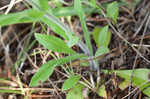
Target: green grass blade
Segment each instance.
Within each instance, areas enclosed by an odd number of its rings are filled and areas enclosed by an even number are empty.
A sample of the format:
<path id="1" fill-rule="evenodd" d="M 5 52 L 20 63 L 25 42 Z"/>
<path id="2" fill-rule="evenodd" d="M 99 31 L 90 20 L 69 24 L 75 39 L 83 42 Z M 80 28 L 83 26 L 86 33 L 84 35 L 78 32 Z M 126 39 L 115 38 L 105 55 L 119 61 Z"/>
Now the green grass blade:
<path id="1" fill-rule="evenodd" d="M 28 3 L 32 4 L 33 9 L 39 10 L 40 8 L 41 11 L 45 11 L 46 13 L 47 10 L 51 10 L 48 8 L 50 8 L 48 4 L 48 0 L 27 0 Z"/>
<path id="2" fill-rule="evenodd" d="M 87 47 L 88 46 L 90 53 L 89 53 L 92 57 L 93 53 L 92 44 L 91 45 L 90 34 L 89 33 L 86 25 L 84 12 L 82 7 L 81 2 L 80 0 L 75 0 L 74 3 L 74 8 L 76 12 L 80 19 L 82 27 L 84 32 L 84 36 L 86 43 Z"/>
<path id="3" fill-rule="evenodd" d="M 9 86 L 9 88 L 4 87 L 0 87 L 0 93 L 9 93 L 18 94 L 22 94 L 21 90 L 12 90 Z"/>

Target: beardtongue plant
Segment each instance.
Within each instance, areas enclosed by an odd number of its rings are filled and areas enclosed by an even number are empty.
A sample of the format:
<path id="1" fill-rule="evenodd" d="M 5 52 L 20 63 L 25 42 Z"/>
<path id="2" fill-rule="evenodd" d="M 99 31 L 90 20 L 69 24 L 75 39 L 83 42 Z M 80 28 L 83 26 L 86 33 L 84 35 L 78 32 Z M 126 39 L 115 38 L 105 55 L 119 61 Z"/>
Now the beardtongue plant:
<path id="1" fill-rule="evenodd" d="M 101 13 L 101 9 L 96 5 L 96 0 L 90 0 L 92 1 L 84 0 L 74 0 L 74 6 L 70 7 L 67 7 L 59 9 L 51 9 L 48 4 L 48 0 L 27 0 L 28 3 L 32 5 L 32 8 L 24 11 L 12 14 L 4 15 L 0 15 L 0 24 L 1 26 L 5 26 L 11 24 L 19 23 L 38 22 L 42 22 L 46 24 L 56 33 L 64 39 L 64 40 L 63 40 L 55 36 L 44 34 L 39 33 L 35 33 L 35 37 L 38 42 L 46 48 L 54 52 L 60 53 L 64 53 L 67 57 L 57 59 L 57 58 L 54 59 L 49 61 L 42 65 L 32 78 L 30 83 L 30 87 L 33 87 L 38 86 L 48 79 L 50 77 L 54 70 L 57 66 L 61 66 L 68 75 L 68 79 L 66 80 L 65 81 L 62 87 L 62 91 L 70 90 L 69 91 L 67 95 L 67 99 L 83 99 L 84 97 L 82 93 L 83 89 L 85 86 L 91 89 L 95 87 L 95 86 L 92 81 L 92 87 L 85 83 L 87 82 L 80 81 L 81 77 L 81 75 L 72 73 L 66 70 L 63 64 L 65 64 L 72 61 L 77 59 L 80 60 L 90 60 L 89 63 L 91 71 L 92 70 L 96 70 L 95 72 L 99 70 L 99 65 L 97 61 L 96 58 L 105 54 L 109 52 L 109 50 L 108 46 L 110 42 L 111 37 L 111 33 L 109 30 L 109 24 L 104 27 L 95 27 L 93 31 L 92 35 L 97 47 L 97 50 L 94 54 L 93 51 L 91 40 L 91 36 L 86 25 L 86 19 L 85 12 L 87 13 L 91 13 L 95 11 L 94 9 L 97 9 L 98 13 L 102 14 Z M 65 16 L 69 16 L 76 15 L 79 17 L 81 24 L 83 30 L 85 43 L 83 43 L 83 40 L 76 36 L 72 31 L 67 25 L 60 21 L 58 17 Z M 113 24 L 116 24 L 119 11 L 118 4 L 117 2 L 113 2 L 109 4 L 108 4 L 106 9 L 107 17 L 111 19 Z M 124 78 L 126 79 L 124 83 L 127 85 L 126 81 L 129 81 L 129 77 L 130 77 L 131 72 L 129 69 L 128 71 L 124 70 L 125 71 L 112 71 Z M 97 93 L 101 96 L 106 97 L 106 94 L 104 86 L 103 86 L 99 88 L 98 89 Z M 134 81 L 134 85 L 139 86 L 143 83 L 142 82 L 138 82 L 135 78 L 141 79 L 138 75 L 134 75 L 136 76 L 133 76 Z M 80 54 L 72 49 L 73 45 L 77 45 L 83 52 L 83 54 Z M 147 77 L 148 70 L 141 70 L 146 72 L 144 74 L 144 78 Z M 149 94 L 149 90 L 144 91 L 144 93 L 148 95 Z M 142 71 L 140 70 L 136 70 L 136 74 L 137 74 Z M 82 5 L 83 2 L 89 6 Z M 141 86 L 143 87 L 140 87 L 141 90 L 146 87 Z M 146 82 L 146 79 L 142 80 L 140 80 Z M 120 87 L 124 87 L 123 83 Z M 89 59 L 91 59 L 96 59 L 92 61 Z M 65 39 L 68 42 L 64 42 Z"/>
<path id="2" fill-rule="evenodd" d="M 67 43 L 66 43 L 62 40 L 56 37 L 48 35 L 36 33 L 35 36 L 35 37 L 39 42 L 41 44 L 46 48 L 50 50 L 55 52 L 68 54 L 70 56 L 68 56 L 64 58 L 55 60 L 51 60 L 48 62 L 42 65 L 40 69 L 38 71 L 32 78 L 30 84 L 30 86 L 37 86 L 41 83 L 45 81 L 49 78 L 56 66 L 60 66 L 63 68 L 64 68 L 62 65 L 75 59 L 79 59 L 83 58 L 88 59 L 91 57 L 96 57 L 100 56 L 109 52 L 108 46 L 110 41 L 111 35 L 110 31 L 109 30 L 109 26 L 105 26 L 104 28 L 97 27 L 94 29 L 93 36 L 98 48 L 95 54 L 93 54 L 93 51 L 91 41 L 90 34 L 86 25 L 85 18 L 85 14 L 82 7 L 82 2 L 79 0 L 75 0 L 74 3 L 74 9 L 76 13 L 77 17 L 78 15 L 79 17 L 84 34 L 85 43 L 84 45 L 83 41 L 76 36 L 75 35 L 69 27 L 63 23 L 57 18 L 56 18 L 50 10 L 48 6 L 46 10 L 45 11 L 45 4 L 47 4 L 45 0 L 44 6 L 44 8 L 43 9 L 40 2 L 44 2 L 39 0 L 40 1 L 34 2 L 36 1 L 29 1 L 30 4 L 33 5 L 34 8 L 39 11 L 43 11 L 44 9 L 45 13 L 42 18 L 41 16 L 40 19 L 40 20 L 45 23 L 53 29 L 53 31 L 54 31 L 66 40 L 67 40 Z M 81 83 L 78 83 L 81 78 L 81 76 L 80 75 L 70 74 L 68 78 L 64 83 L 62 87 L 62 92 L 71 88 L 73 89 L 69 91 L 67 97 L 69 99 L 73 99 L 74 95 L 75 95 L 76 91 L 78 91 L 78 99 L 83 98 L 82 91 L 83 87 L 84 88 L 82 84 L 86 85 L 83 81 L 81 85 Z M 99 70 L 98 66 L 98 62 L 95 60 L 91 60 L 93 61 L 89 61 L 91 70 Z M 78 53 L 74 51 L 70 48 L 75 44 L 79 46 L 84 53 L 84 55 L 82 54 L 76 54 Z M 116 20 L 117 17 L 114 17 L 107 15 L 114 20 Z M 92 89 L 93 88 L 95 87 L 93 83 L 93 81 L 91 81 L 92 85 Z M 76 85 L 80 88 L 75 88 L 77 87 L 74 85 Z M 115 15 L 117 16 L 118 12 L 117 13 L 115 12 L 116 13 Z M 94 4 L 93 2 L 90 4 Z M 114 3 L 117 4 L 117 2 Z M 41 5 L 41 8 L 38 7 L 40 7 Z"/>
<path id="3" fill-rule="evenodd" d="M 35 86 L 39 85 L 39 83 L 43 82 L 49 78 L 49 77 L 52 73 L 55 67 L 64 64 L 73 60 L 76 59 L 82 58 L 83 56 L 87 58 L 88 58 L 91 56 L 93 56 L 93 51 L 91 42 L 90 37 L 90 35 L 86 26 L 84 11 L 83 12 L 81 2 L 80 0 L 76 0 L 74 3 L 74 9 L 78 16 L 79 16 L 83 30 L 84 34 L 84 39 L 85 37 L 86 44 L 84 44 L 82 40 L 81 40 L 76 36 L 75 35 L 69 27 L 63 23 L 57 18 L 55 17 L 49 8 L 50 7 L 45 8 L 45 4 L 48 4 L 48 2 L 46 1 L 44 1 L 46 3 L 40 3 L 43 2 L 43 1 L 38 0 L 36 1 L 28 1 L 33 7 L 34 8 L 39 11 L 45 12 L 46 13 L 42 16 L 44 17 L 40 17 L 41 21 L 42 21 L 52 28 L 53 30 L 54 31 L 68 41 L 66 44 L 63 40 L 62 40 L 56 37 L 48 35 L 36 33 L 35 36 L 35 37 L 39 42 L 41 44 L 46 48 L 50 50 L 55 52 L 69 54 L 69 56 L 61 59 L 54 60 L 56 62 L 52 64 L 50 63 L 54 61 L 52 60 L 49 62 L 43 65 L 39 70 L 32 78 L 31 83 L 30 81 L 30 86 Z M 71 49 L 71 47 L 76 44 L 82 49 L 82 50 L 85 54 L 84 55 L 80 54 L 76 54 L 78 53 L 74 51 Z M 97 69 L 98 67 L 96 63 L 96 61 L 90 61 L 91 69 Z M 98 56 L 108 52 L 108 47 L 106 51 L 104 50 L 101 51 L 101 49 L 96 52 L 97 57 Z M 107 35 L 108 26 L 105 27 L 104 30 L 101 35 L 105 38 Z M 80 79 L 76 79 L 76 83 L 71 83 L 72 85 L 71 84 L 72 88 L 78 81 Z M 48 71 L 45 73 L 42 72 L 45 71 L 52 66 L 52 68 Z M 108 42 L 107 45 L 103 46 L 103 44 L 102 43 L 101 48 L 104 47 L 107 47 L 108 46 Z M 66 85 L 65 82 L 62 90 L 66 89 L 64 86 Z M 68 78 L 72 79 L 70 78 L 75 77 L 76 77 L 76 76 L 72 75 L 72 76 Z M 79 74 L 77 77 L 79 78 Z M 104 33 L 105 31 L 106 35 Z M 102 36 L 101 39 L 103 39 Z M 109 42 L 110 38 L 108 41 Z M 105 42 L 104 40 L 103 43 Z M 60 64 L 59 62 L 60 60 Z"/>
<path id="4" fill-rule="evenodd" d="M 5 26 L 11 24 L 19 23 L 38 22 L 42 22 L 46 24 L 56 33 L 64 39 L 64 40 L 61 39 L 55 36 L 44 34 L 39 33 L 35 33 L 35 37 L 38 42 L 42 45 L 49 50 L 54 51 L 52 52 L 63 53 L 69 56 L 67 56 L 63 58 L 55 59 L 49 61 L 42 65 L 32 78 L 30 83 L 30 87 L 33 87 L 38 86 L 49 78 L 57 66 L 61 66 L 68 74 L 68 72 L 63 65 L 64 64 L 72 61 L 76 59 L 82 59 L 87 60 L 94 57 L 98 57 L 109 52 L 108 45 L 110 41 L 111 35 L 108 25 L 103 28 L 97 27 L 96 26 L 92 34 L 98 48 L 96 52 L 97 53 L 93 53 L 93 50 L 91 42 L 90 33 L 87 28 L 85 18 L 86 20 L 85 12 L 95 11 L 95 7 L 96 3 L 95 0 L 91 0 L 90 2 L 86 1 L 76 0 L 74 2 L 74 6 L 72 7 L 68 7 L 67 11 L 65 8 L 63 9 L 64 13 L 69 13 L 69 15 L 76 15 L 79 17 L 84 34 L 84 37 L 85 43 L 78 37 L 72 31 L 68 26 L 60 21 L 55 15 L 60 16 L 61 16 L 61 13 L 53 12 L 56 11 L 50 8 L 48 4 L 48 0 L 27 0 L 28 3 L 32 5 L 32 8 L 21 12 L 5 15 L 1 15 L 0 18 L 1 18 L 0 23 L 1 26 Z M 78 83 L 81 78 L 80 74 L 69 73 L 68 79 L 65 81 L 62 87 L 62 91 L 66 90 L 71 89 L 68 93 L 67 98 L 69 99 L 73 99 L 74 96 L 76 92 L 78 93 L 77 97 L 79 98 L 77 99 L 83 99 L 82 90 L 86 85 L 89 86 L 84 82 L 82 82 Z M 89 61 L 91 70 L 98 70 L 98 64 L 97 60 L 91 60 L 93 61 Z M 74 51 L 71 47 L 75 45 L 77 45 L 83 52 L 83 54 L 79 54 L 79 53 Z M 113 19 L 114 21 L 118 18 L 113 16 L 109 15 L 108 16 L 108 17 Z M 86 3 L 92 7 L 82 5 L 82 2 Z M 117 16 L 118 12 L 118 8 L 115 15 Z M 70 12 L 70 8 L 73 10 Z M 68 42 L 64 42 L 65 39 Z M 114 3 L 117 4 L 117 2 Z"/>

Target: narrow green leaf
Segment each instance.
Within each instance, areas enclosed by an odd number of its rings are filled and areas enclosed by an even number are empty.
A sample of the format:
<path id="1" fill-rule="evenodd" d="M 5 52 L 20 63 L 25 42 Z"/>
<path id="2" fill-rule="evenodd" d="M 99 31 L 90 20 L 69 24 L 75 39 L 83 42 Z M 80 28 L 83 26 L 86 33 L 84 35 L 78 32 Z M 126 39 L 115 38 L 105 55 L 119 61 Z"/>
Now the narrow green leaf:
<path id="1" fill-rule="evenodd" d="M 72 54 L 76 52 L 74 51 L 70 48 L 68 47 L 66 43 L 62 40 L 54 36 L 52 36 L 44 34 L 40 34 L 36 33 L 35 36 L 35 37 L 38 41 L 40 44 L 41 44 L 46 48 L 53 51 L 65 53 L 68 54 Z"/>
<path id="2" fill-rule="evenodd" d="M 76 35 L 72 34 L 72 35 L 67 43 L 68 46 L 71 47 L 78 43 L 79 39 Z"/>
<path id="3" fill-rule="evenodd" d="M 78 43 L 79 39 L 79 38 L 72 33 L 71 34 L 72 30 L 71 32 L 70 28 L 64 28 L 65 25 L 62 23 L 57 19 L 55 20 L 57 21 L 51 20 L 56 17 L 52 16 L 54 17 L 51 19 L 48 17 L 44 16 L 41 18 L 41 22 L 42 21 L 50 27 L 51 27 L 52 30 L 56 33 L 62 37 L 66 40 L 68 41 L 67 44 L 70 48 L 71 47 L 76 44 Z"/>
<path id="4" fill-rule="evenodd" d="M 0 24 L 1 26 L 5 26 L 11 24 L 24 23 L 28 23 L 32 22 L 39 21 L 38 19 L 34 17 L 35 18 L 30 18 L 32 17 L 28 16 L 28 13 L 33 13 L 35 12 L 36 14 L 37 16 L 41 16 L 40 12 L 41 13 L 43 14 L 44 13 L 40 11 L 36 12 L 35 11 L 36 10 L 30 9 L 27 10 L 25 10 L 21 12 L 11 13 L 10 13 L 6 15 L 2 14 L 4 15 L 0 15 Z M 63 7 L 61 8 L 56 8 L 52 9 L 53 14 L 57 17 L 68 16 L 72 16 L 76 14 L 76 13 L 74 9 L 74 7 Z M 84 12 L 88 13 L 92 13 L 93 12 L 93 8 L 90 8 L 87 6 L 82 7 L 84 8 Z M 53 26 L 52 24 L 51 28 Z M 55 32 L 58 33 L 60 32 Z M 66 37 L 65 39 L 67 40 Z"/>
<path id="5" fill-rule="evenodd" d="M 66 99 L 84 99 L 83 92 L 83 90 L 84 86 L 80 84 L 78 84 L 70 90 L 67 95 Z"/>
<path id="6" fill-rule="evenodd" d="M 42 18 L 41 16 L 41 21 L 42 21 L 47 24 L 47 25 L 51 27 L 52 30 L 58 34 L 63 37 L 67 40 L 68 40 L 67 44 L 70 48 L 71 47 L 77 43 L 79 39 L 77 36 L 75 36 L 71 29 L 65 24 L 61 22 L 58 18 L 51 13 L 50 15 L 50 13 L 46 13 Z"/>
<path id="7" fill-rule="evenodd" d="M 39 21 L 39 18 L 43 16 L 44 14 L 45 13 L 37 10 L 32 9 L 34 10 L 28 12 L 27 14 L 29 15 L 26 15 L 32 18 L 36 18 L 37 20 L 37 17 Z"/>
<path id="8" fill-rule="evenodd" d="M 11 88 L 6 89 L 4 88 L 0 88 L 0 93 L 6 93 L 4 94 L 9 93 L 18 94 L 22 94 L 21 90 L 11 90 Z"/>
<path id="9" fill-rule="evenodd" d="M 48 77 L 52 74 L 54 70 L 57 65 L 56 66 L 57 60 L 53 60 L 51 61 L 50 61 L 42 65 L 42 66 L 38 71 L 32 78 L 30 84 L 31 87 L 36 86 L 37 86 L 41 83 L 48 79 Z"/>
<path id="10" fill-rule="evenodd" d="M 58 17 L 71 16 L 77 15 L 76 14 L 76 12 L 73 6 L 68 6 L 70 7 L 66 7 L 56 8 L 52 9 L 53 14 Z M 91 13 L 96 12 L 96 10 L 94 10 L 95 8 L 84 5 L 83 7 L 84 13 L 90 14 Z"/>
<path id="11" fill-rule="evenodd" d="M 66 80 L 65 81 L 62 88 L 62 91 L 64 91 L 74 87 L 80 79 L 81 78 L 80 75 L 73 75 Z"/>
<path id="12" fill-rule="evenodd" d="M 65 24 L 62 22 L 55 16 L 54 15 L 52 12 L 53 11 L 49 8 L 46 12 L 44 16 L 42 18 L 41 16 L 41 21 L 45 23 L 51 27 L 53 29 L 55 29 L 55 31 L 58 30 L 56 28 L 57 28 L 62 29 L 60 31 L 62 32 L 59 33 L 60 32 L 56 32 L 57 33 L 61 36 L 64 37 L 66 37 L 67 36 L 69 40 L 67 43 L 69 47 L 71 47 L 77 43 L 78 41 L 78 37 L 76 36 L 72 36 L 73 34 L 72 30 Z M 38 10 L 43 12 L 43 10 L 41 10 L 41 3 L 40 5 L 39 0 L 32 0 L 28 1 L 34 8 Z M 52 27 L 56 27 L 55 28 L 54 28 Z M 44 4 L 46 4 L 45 2 Z"/>
<path id="13" fill-rule="evenodd" d="M 30 0 L 26 2 L 30 3 L 33 7 L 33 9 L 38 10 L 44 12 L 42 11 L 46 12 L 47 10 L 51 10 L 48 8 L 50 8 L 48 4 L 48 0 Z"/>
<path id="14" fill-rule="evenodd" d="M 109 51 L 108 47 L 102 46 L 99 48 L 98 48 L 95 54 L 96 57 L 100 56 L 109 52 Z"/>
<path id="15" fill-rule="evenodd" d="M 76 12 L 79 17 L 83 16 L 85 19 L 85 16 L 82 8 L 81 1 L 79 0 L 75 0 L 74 3 L 74 8 Z"/>
<path id="16" fill-rule="evenodd" d="M 70 48 L 71 47 L 76 44 L 78 43 L 79 38 L 73 34 L 72 30 L 63 23 L 58 19 L 54 16 L 52 15 L 46 15 L 42 17 L 41 16 L 41 21 L 48 25 L 51 29 L 66 40 L 68 41 L 67 44 Z"/>
<path id="17" fill-rule="evenodd" d="M 49 9 L 48 0 L 38 0 L 39 2 L 39 4 L 41 8 L 43 11 L 47 11 Z"/>
<path id="18" fill-rule="evenodd" d="M 95 27 L 93 31 L 93 38 L 97 46 L 100 44 L 98 43 L 100 31 L 102 30 L 102 27 Z"/>
<path id="19" fill-rule="evenodd" d="M 0 15 L 0 26 L 5 26 L 11 24 L 22 23 L 26 23 L 38 21 L 38 20 L 43 14 L 44 13 L 31 9 L 23 11 L 22 12 L 14 13 L 6 15 Z"/>
<path id="20" fill-rule="evenodd" d="M 88 29 L 86 25 L 84 12 L 82 6 L 82 5 L 80 0 L 75 0 L 74 3 L 74 8 L 76 12 L 80 19 L 82 28 L 83 28 L 84 36 L 85 41 L 88 48 L 90 52 L 89 54 L 92 56 L 93 54 L 92 43 L 91 45 L 90 35 L 88 31 Z"/>
<path id="21" fill-rule="evenodd" d="M 31 88 L 33 86 L 37 86 L 41 83 L 47 80 L 49 77 L 53 72 L 56 66 L 59 66 L 64 64 L 73 60 L 78 59 L 85 57 L 85 55 L 81 54 L 76 54 L 74 55 L 65 57 L 65 58 L 58 59 L 56 60 L 52 60 L 42 65 L 36 74 L 35 73 L 31 80 L 30 84 Z"/>
<path id="22" fill-rule="evenodd" d="M 108 30 L 108 26 L 105 26 L 104 29 L 103 27 L 99 33 L 98 37 L 98 41 L 95 41 L 98 43 L 98 47 L 105 46 L 103 47 L 108 47 L 109 43 L 110 43 L 111 35 L 111 34 Z"/>
<path id="23" fill-rule="evenodd" d="M 108 3 L 107 10 L 107 17 L 112 18 L 115 23 L 117 22 L 118 14 L 119 14 L 119 10 L 118 3 L 115 1 L 113 2 L 109 4 Z"/>
<path id="24" fill-rule="evenodd" d="M 108 31 L 108 26 L 103 27 L 105 28 L 97 27 L 95 27 L 93 31 L 93 36 L 94 40 L 96 43 L 97 47 L 103 46 L 108 47 L 108 46 L 110 42 L 111 37 L 111 33 L 112 32 Z"/>
<path id="25" fill-rule="evenodd" d="M 46 17 L 42 17 L 40 20 L 46 24 L 56 33 L 62 37 L 66 40 L 70 40 L 69 39 L 64 30 L 56 24 L 57 23 L 50 20 L 48 20 L 50 19 Z"/>

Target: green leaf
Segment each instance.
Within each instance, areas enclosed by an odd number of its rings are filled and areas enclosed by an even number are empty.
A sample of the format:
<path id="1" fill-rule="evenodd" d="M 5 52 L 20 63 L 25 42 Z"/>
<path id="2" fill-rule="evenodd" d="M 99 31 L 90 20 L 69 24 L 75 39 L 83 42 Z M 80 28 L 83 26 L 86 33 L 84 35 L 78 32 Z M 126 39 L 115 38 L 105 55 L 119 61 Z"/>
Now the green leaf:
<path id="1" fill-rule="evenodd" d="M 108 42 L 106 38 L 107 38 L 108 34 L 108 26 L 105 26 L 100 32 L 98 38 L 98 47 L 104 46 L 108 46 Z"/>
<path id="2" fill-rule="evenodd" d="M 64 85 L 63 83 L 62 91 L 64 91 L 74 87 L 80 79 L 81 78 L 80 75 L 72 75 L 72 76 L 68 78 L 70 79 L 65 80 Z"/>
<path id="3" fill-rule="evenodd" d="M 52 19 L 50 19 L 50 17 L 45 16 L 41 18 L 41 22 L 42 21 L 46 24 L 56 33 L 62 37 L 66 40 L 68 41 L 67 44 L 70 48 L 71 47 L 76 44 L 78 43 L 79 38 L 73 34 L 71 30 L 70 29 L 70 28 L 65 27 L 65 25 L 56 18 L 55 17 L 54 15 Z M 57 19 L 54 21 L 53 18 Z"/>
<path id="4" fill-rule="evenodd" d="M 11 24 L 24 23 L 28 23 L 38 21 L 40 20 L 37 18 L 41 17 L 42 14 L 43 16 L 43 12 L 35 10 L 36 9 L 32 10 L 34 9 L 27 9 L 29 10 L 25 10 L 21 12 L 11 13 L 10 13 L 6 15 L 2 14 L 4 15 L 0 15 L 0 24 L 1 26 L 5 26 Z M 76 14 L 75 9 L 74 11 L 74 7 L 61 7 L 63 8 L 58 8 L 52 9 L 53 14 L 58 17 L 67 16 L 72 16 Z M 94 8 L 89 8 L 88 6 L 84 6 L 84 11 L 87 13 L 92 13 L 93 9 Z M 31 16 L 27 13 L 35 13 L 34 17 L 35 15 L 38 17 L 31 18 Z M 52 27 L 54 23 L 50 26 Z M 49 20 L 48 22 L 45 24 L 48 24 Z M 60 33 L 58 32 L 60 31 L 56 32 L 56 33 Z M 61 37 L 63 35 L 62 33 Z M 66 37 L 65 39 L 67 40 Z M 43 1 L 45 0 L 41 0 Z M 48 10 L 49 12 L 49 9 Z M 36 11 L 38 12 L 35 12 Z"/>
<path id="5" fill-rule="evenodd" d="M 27 1 L 33 6 L 34 9 L 39 10 L 43 12 L 44 10 L 44 12 L 51 9 L 48 8 L 50 8 L 48 4 L 48 0 L 29 0 L 31 1 Z"/>
<path id="6" fill-rule="evenodd" d="M 43 14 L 44 13 L 36 10 L 30 9 L 28 10 L 26 10 L 21 12 L 8 14 L 9 15 L 0 15 L 0 26 L 5 26 L 11 24 L 22 23 L 26 23 L 38 21 L 39 19 Z"/>
<path id="7" fill-rule="evenodd" d="M 104 98 L 107 98 L 107 93 L 105 89 L 105 85 L 102 85 L 99 89 L 98 87 L 98 92 L 97 90 L 98 95 Z"/>
<path id="8" fill-rule="evenodd" d="M 79 0 L 75 0 L 74 3 L 74 8 L 76 12 L 79 17 L 84 17 L 85 19 L 85 16 L 82 8 L 81 1 Z"/>
<path id="9" fill-rule="evenodd" d="M 62 22 L 55 16 L 54 15 L 52 12 L 53 11 L 49 8 L 46 12 L 44 16 L 42 18 L 41 16 L 41 21 L 45 23 L 49 26 L 50 26 L 52 30 L 54 29 L 54 32 L 58 33 L 60 36 L 65 37 L 66 40 L 70 39 L 69 40 L 67 43 L 69 47 L 72 47 L 74 45 L 78 42 L 78 37 L 76 36 L 72 36 L 73 34 L 72 30 L 65 24 Z M 29 1 L 28 1 L 34 8 L 40 11 L 44 11 L 42 10 L 41 9 L 41 3 L 40 5 L 39 0 L 33 0 L 35 1 L 31 0 Z M 58 27 L 61 32 L 59 34 Z M 45 6 L 43 5 L 47 3 L 46 2 L 42 5 L 43 6 Z M 66 35 L 68 38 L 69 39 L 66 39 Z M 55 28 L 53 28 L 54 26 Z M 41 1 L 42 3 L 42 0 Z"/>
<path id="10" fill-rule="evenodd" d="M 52 60 L 42 65 L 36 74 L 35 73 L 31 80 L 30 84 L 31 88 L 33 86 L 37 86 L 42 82 L 46 81 L 53 72 L 56 66 L 59 66 L 71 61 L 76 59 L 85 57 L 85 55 L 81 54 L 76 54 L 74 55 L 65 57 L 65 58 L 58 59 L 56 60 Z"/>
<path id="11" fill-rule="evenodd" d="M 96 43 L 98 47 L 98 48 L 102 46 L 104 47 L 108 47 L 108 46 L 110 42 L 111 36 L 111 32 L 108 31 L 108 26 L 106 26 L 103 28 L 97 27 L 94 29 L 93 36 Z"/>
<path id="12" fill-rule="evenodd" d="M 118 3 L 115 1 L 113 2 L 109 4 L 108 3 L 107 10 L 107 17 L 112 18 L 115 23 L 117 22 L 118 14 L 119 14 L 119 10 Z"/>
<path id="13" fill-rule="evenodd" d="M 58 18 L 51 13 L 46 13 L 46 16 L 45 14 L 42 18 L 41 16 L 41 21 L 45 23 L 49 26 L 50 26 L 51 29 L 58 34 L 63 37 L 67 40 L 69 41 L 67 43 L 69 47 L 71 47 L 77 43 L 79 39 L 77 36 L 75 36 L 71 29 L 65 24 L 61 22 Z"/>
<path id="14" fill-rule="evenodd" d="M 48 10 L 49 9 L 48 0 L 38 0 L 39 2 L 40 8 L 44 11 Z"/>
<path id="15" fill-rule="evenodd" d="M 133 76 L 132 81 L 133 85 L 139 87 L 140 90 L 144 92 L 143 93 L 149 96 L 150 98 L 150 87 L 147 86 L 149 86 L 150 84 L 148 80 L 149 78 L 149 74 L 150 70 L 148 69 L 135 69 L 133 73 Z M 129 83 L 132 72 L 132 70 L 114 70 L 116 71 L 112 71 L 114 72 L 121 77 L 125 79 L 126 83 L 128 81 Z M 146 88 L 147 87 L 148 87 L 148 88 L 144 90 L 142 89 Z"/>
<path id="16" fill-rule="evenodd" d="M 37 10 L 32 9 L 34 10 L 30 11 L 29 11 L 27 16 L 28 16 L 32 18 L 38 18 L 39 21 L 39 18 L 43 16 L 44 14 L 45 13 Z"/>
<path id="17" fill-rule="evenodd" d="M 76 35 L 72 34 L 72 35 L 67 43 L 68 46 L 71 47 L 78 43 L 79 39 Z"/>
<path id="18" fill-rule="evenodd" d="M 36 86 L 37 86 L 41 83 L 48 79 L 48 77 L 52 74 L 54 70 L 57 65 L 57 60 L 53 60 L 51 61 L 50 61 L 42 65 L 42 67 L 40 67 L 40 68 L 36 74 L 32 77 L 30 84 L 31 87 Z"/>
<path id="19" fill-rule="evenodd" d="M 83 93 L 82 93 L 84 86 L 80 84 L 78 84 L 68 92 L 66 99 L 84 99 Z"/>
<path id="20" fill-rule="evenodd" d="M 46 24 L 56 33 L 62 37 L 66 40 L 69 40 L 68 35 L 66 35 L 65 31 L 60 27 L 59 27 L 55 21 L 54 23 L 51 19 L 50 21 L 48 17 L 42 17 L 40 20 Z"/>
<path id="21" fill-rule="evenodd" d="M 90 52 L 89 54 L 92 56 L 93 54 L 92 43 L 91 45 L 90 34 L 89 33 L 86 25 L 84 12 L 82 6 L 81 1 L 79 0 L 75 0 L 74 3 L 74 8 L 76 12 L 80 19 L 82 28 L 83 28 L 84 36 L 85 41 L 88 48 Z"/>
<path id="22" fill-rule="evenodd" d="M 18 94 L 22 94 L 21 90 L 11 90 L 11 88 L 10 87 L 6 89 L 7 88 L 1 88 L 0 86 L 0 93 L 4 93 L 7 94 L 5 93 Z"/>
<path id="23" fill-rule="evenodd" d="M 93 31 L 93 38 L 97 46 L 99 45 L 98 40 L 99 40 L 99 36 L 100 32 L 102 29 L 101 27 L 95 27 Z"/>
<path id="24" fill-rule="evenodd" d="M 96 5 L 96 0 L 90 0 L 90 2 L 94 5 Z"/>
<path id="25" fill-rule="evenodd" d="M 68 47 L 66 43 L 62 40 L 54 36 L 52 36 L 44 34 L 40 34 L 36 33 L 35 36 L 35 37 L 38 41 L 38 42 L 44 46 L 44 47 L 48 49 L 56 52 L 60 52 L 68 54 L 73 54 L 76 52 L 74 51 L 70 48 Z"/>
<path id="26" fill-rule="evenodd" d="M 73 6 L 70 6 L 66 7 L 56 8 L 52 9 L 53 14 L 58 17 L 71 16 L 77 15 L 76 14 L 76 12 Z M 96 9 L 91 7 L 90 7 L 86 5 L 82 5 L 84 6 L 82 7 L 84 12 L 85 13 L 89 14 L 97 11 L 93 9 Z"/>
<path id="27" fill-rule="evenodd" d="M 98 48 L 95 54 L 96 58 L 98 56 L 100 56 L 109 52 L 109 51 L 108 47 L 103 46 L 99 48 Z"/>

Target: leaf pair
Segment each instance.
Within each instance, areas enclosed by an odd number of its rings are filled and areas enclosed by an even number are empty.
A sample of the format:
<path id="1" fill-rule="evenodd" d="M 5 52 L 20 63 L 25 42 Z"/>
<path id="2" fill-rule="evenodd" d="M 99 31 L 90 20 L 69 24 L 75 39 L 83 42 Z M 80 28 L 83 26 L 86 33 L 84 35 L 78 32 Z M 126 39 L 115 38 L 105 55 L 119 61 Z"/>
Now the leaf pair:
<path id="1" fill-rule="evenodd" d="M 93 32 L 93 37 L 95 41 L 98 48 L 95 54 L 95 56 L 100 56 L 101 55 L 109 52 L 108 46 L 110 42 L 111 37 L 111 33 L 112 32 L 108 31 L 108 26 L 103 27 L 105 28 L 95 27 L 95 28 Z"/>
<path id="2" fill-rule="evenodd" d="M 95 56 L 99 56 L 103 54 L 105 54 L 109 52 L 108 46 L 110 42 L 111 36 L 111 32 L 109 30 L 109 26 L 106 26 L 102 28 L 99 27 L 95 27 L 94 31 L 93 32 L 93 37 L 95 41 L 98 48 L 95 54 Z M 118 22 L 117 21 L 119 11 L 118 4 L 116 1 L 114 2 L 113 2 L 107 5 L 107 16 L 108 18 L 112 18 L 113 22 L 114 23 Z M 94 2 L 93 0 L 92 2 Z"/>

